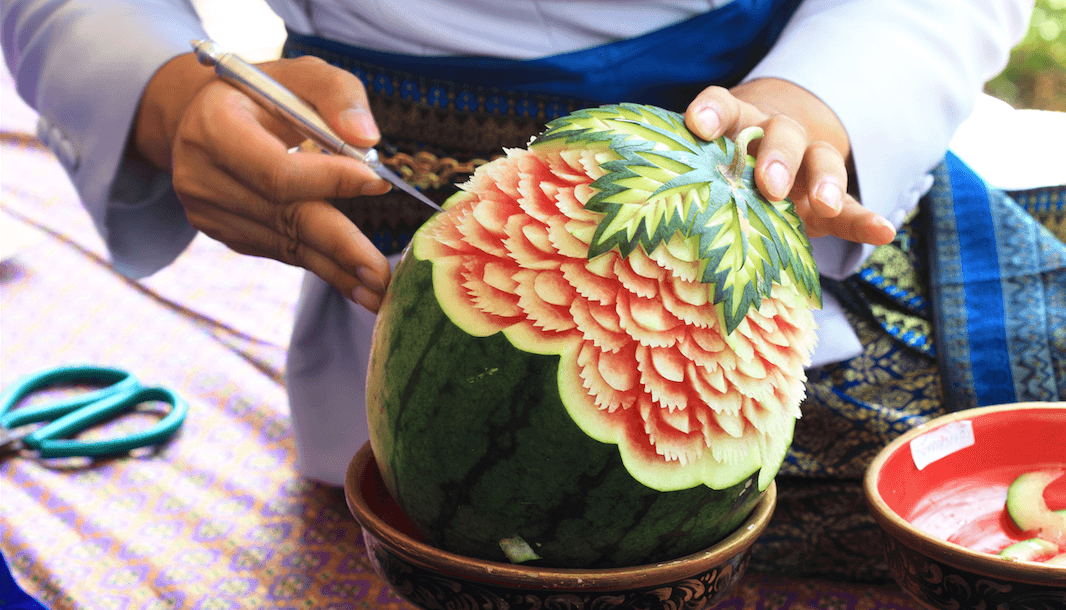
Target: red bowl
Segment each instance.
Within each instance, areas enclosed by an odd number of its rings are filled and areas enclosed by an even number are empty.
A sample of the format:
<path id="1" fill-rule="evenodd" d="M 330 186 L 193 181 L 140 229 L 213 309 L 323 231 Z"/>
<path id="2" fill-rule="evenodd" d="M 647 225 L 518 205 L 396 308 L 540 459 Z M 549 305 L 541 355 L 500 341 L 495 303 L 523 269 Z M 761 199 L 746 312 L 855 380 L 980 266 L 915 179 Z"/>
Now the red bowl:
<path id="1" fill-rule="evenodd" d="M 1021 403 L 967 410 L 944 416 L 910 431 L 893 441 L 876 456 L 865 474 L 864 489 L 869 509 L 882 529 L 889 568 L 900 585 L 927 608 L 1015 607 L 1021 599 L 1030 602 L 1022 607 L 1066 609 L 1066 567 L 1002 559 L 995 554 L 1009 544 L 1029 537 L 1015 527 L 1005 512 L 1006 489 L 1022 473 L 1053 465 L 1066 466 L 1066 403 Z M 1066 479 L 1060 479 L 1046 489 L 1045 498 L 1053 509 L 1066 506 Z"/>
<path id="2" fill-rule="evenodd" d="M 591 569 L 542 568 L 524 564 L 506 564 L 462 556 L 432 547 L 423 540 L 385 488 L 368 442 L 352 460 L 346 474 L 345 491 L 349 508 L 361 527 L 373 568 L 405 600 L 422 608 L 479 608 L 483 610 L 543 610 L 547 608 L 592 608 L 599 610 L 642 608 L 649 610 L 700 610 L 714 606 L 733 589 L 747 568 L 751 546 L 768 524 L 776 502 L 776 487 L 772 482 L 749 517 L 735 532 L 709 549 L 668 562 L 623 568 Z"/>

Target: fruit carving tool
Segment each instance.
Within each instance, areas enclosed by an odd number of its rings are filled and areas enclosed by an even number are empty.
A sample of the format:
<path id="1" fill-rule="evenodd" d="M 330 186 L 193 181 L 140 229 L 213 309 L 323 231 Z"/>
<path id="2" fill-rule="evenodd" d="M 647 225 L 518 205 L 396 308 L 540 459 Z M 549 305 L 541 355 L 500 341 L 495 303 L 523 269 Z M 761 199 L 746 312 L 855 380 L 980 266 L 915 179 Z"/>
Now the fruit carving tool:
<path id="1" fill-rule="evenodd" d="M 315 110 L 285 87 L 257 68 L 234 53 L 224 52 L 218 44 L 209 40 L 194 40 L 190 41 L 200 64 L 214 67 L 216 74 L 237 86 L 263 106 L 287 121 L 304 135 L 330 153 L 354 158 L 366 164 L 379 176 L 426 205 L 438 211 L 444 210 L 381 163 L 377 150 L 354 146 L 346 142 L 328 126 Z"/>

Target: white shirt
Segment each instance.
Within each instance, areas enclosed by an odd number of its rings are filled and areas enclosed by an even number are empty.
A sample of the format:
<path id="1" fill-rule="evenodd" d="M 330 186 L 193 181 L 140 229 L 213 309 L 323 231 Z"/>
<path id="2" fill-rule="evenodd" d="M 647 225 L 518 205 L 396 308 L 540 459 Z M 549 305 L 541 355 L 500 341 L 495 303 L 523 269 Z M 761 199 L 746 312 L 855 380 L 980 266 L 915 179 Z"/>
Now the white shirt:
<path id="1" fill-rule="evenodd" d="M 944 155 L 952 134 L 970 113 L 984 82 L 1004 68 L 1011 48 L 1023 36 L 1033 4 L 1031 0 L 808 0 L 800 7 L 774 48 L 747 78 L 780 77 L 803 86 L 831 106 L 849 133 L 862 203 L 899 225 L 931 183 L 929 172 Z M 5 57 L 23 98 L 41 114 L 38 133 L 66 168 L 121 272 L 141 278 L 169 264 L 195 236 L 171 187 L 169 175 L 124 162 L 123 153 L 140 94 L 155 70 L 170 58 L 189 51 L 189 39 L 206 37 L 189 0 L 4 0 L 1 31 Z M 293 30 L 388 51 L 421 54 L 493 54 L 525 59 L 600 44 L 674 23 L 709 8 L 713 3 L 690 0 L 507 0 L 267 0 Z M 305 281 L 286 373 L 300 468 L 305 476 L 340 485 L 348 462 L 367 437 L 362 383 L 373 317 L 310 274 Z M 837 304 L 829 297 L 818 317 L 820 326 L 815 365 L 854 356 L 861 348 Z M 813 240 L 820 273 L 834 279 L 848 276 L 863 262 L 873 247 L 827 238 Z"/>
<path id="2" fill-rule="evenodd" d="M 312 8 L 298 7 L 305 3 L 267 0 L 291 29 L 303 34 L 313 34 L 355 46 L 411 55 L 479 55 L 521 59 L 530 59 L 578 50 L 644 34 L 727 4 L 733 0 L 657 0 L 652 2 L 628 0 L 509 0 L 392 0 L 381 2 L 353 2 L 346 0 L 317 0 Z"/>

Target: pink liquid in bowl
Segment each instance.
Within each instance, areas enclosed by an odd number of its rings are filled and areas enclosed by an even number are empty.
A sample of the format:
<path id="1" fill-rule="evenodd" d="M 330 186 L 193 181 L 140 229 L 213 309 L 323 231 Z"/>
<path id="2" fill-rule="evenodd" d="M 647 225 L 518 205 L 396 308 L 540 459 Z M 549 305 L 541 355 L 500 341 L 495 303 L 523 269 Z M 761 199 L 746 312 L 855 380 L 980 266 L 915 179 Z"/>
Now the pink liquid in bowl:
<path id="1" fill-rule="evenodd" d="M 1008 487 L 1016 477 L 1026 472 L 1066 465 L 1049 463 L 1032 466 L 991 469 L 977 474 L 946 481 L 941 486 L 932 488 L 904 517 L 917 528 L 936 537 L 976 551 L 996 554 L 1011 544 L 1033 537 L 1014 526 L 1005 508 Z M 1044 498 L 1052 509 L 1061 508 L 1066 502 L 1052 500 L 1057 494 L 1050 493 L 1056 488 L 1050 488 Z"/>
<path id="2" fill-rule="evenodd" d="M 1014 526 L 1005 509 L 1007 490 L 1016 477 L 1026 472 L 1066 466 L 1066 409 L 1023 409 L 988 413 L 966 420 L 972 425 L 974 444 L 960 449 L 918 470 L 908 444 L 904 444 L 886 460 L 880 474 L 877 490 L 890 508 L 916 528 L 934 537 L 951 542 L 975 551 L 996 554 L 1010 544 L 1033 537 Z M 1051 510 L 1066 508 L 1066 477 L 1061 477 L 1045 489 L 1044 498 Z"/>

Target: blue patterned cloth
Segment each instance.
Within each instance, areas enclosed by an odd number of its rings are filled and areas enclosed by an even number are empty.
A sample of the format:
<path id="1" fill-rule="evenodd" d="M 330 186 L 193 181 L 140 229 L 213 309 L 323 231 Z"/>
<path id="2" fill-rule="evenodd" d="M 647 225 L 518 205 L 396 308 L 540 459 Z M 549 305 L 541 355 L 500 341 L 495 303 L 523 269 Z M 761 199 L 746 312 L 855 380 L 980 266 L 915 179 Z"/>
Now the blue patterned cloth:
<path id="1" fill-rule="evenodd" d="M 863 354 L 851 360 L 808 371 L 807 394 L 792 446 L 778 476 L 779 498 L 773 521 L 754 547 L 752 569 L 855 580 L 888 580 L 881 552 L 881 531 L 865 509 L 861 479 L 867 465 L 880 449 L 903 432 L 946 413 L 974 407 L 1013 402 L 1066 400 L 1066 244 L 1054 229 L 1066 229 L 1066 186 L 1009 194 L 992 188 L 950 152 L 934 173 L 934 186 L 891 244 L 877 248 L 860 270 L 846 281 L 823 281 L 823 288 L 840 298 L 863 345 Z"/>
<path id="2" fill-rule="evenodd" d="M 936 330 L 950 411 L 1020 401 L 1053 401 L 1066 399 L 1066 245 L 1004 192 L 991 189 L 959 159 L 950 153 L 938 172 L 930 213 L 934 239 L 932 246 L 931 287 L 937 315 Z"/>

